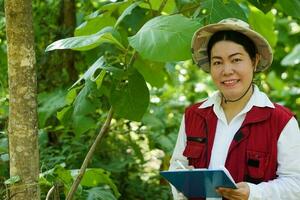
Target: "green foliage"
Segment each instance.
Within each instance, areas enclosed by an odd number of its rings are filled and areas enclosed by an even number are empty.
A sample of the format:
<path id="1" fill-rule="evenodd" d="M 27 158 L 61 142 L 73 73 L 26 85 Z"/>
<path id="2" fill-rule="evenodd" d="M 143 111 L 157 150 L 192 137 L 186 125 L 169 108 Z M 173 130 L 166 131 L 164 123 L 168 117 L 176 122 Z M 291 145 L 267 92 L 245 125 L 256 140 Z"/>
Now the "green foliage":
<path id="1" fill-rule="evenodd" d="M 155 61 L 165 62 L 172 61 L 179 61 L 189 59 L 191 58 L 190 45 L 193 33 L 200 25 L 200 24 L 183 16 L 179 15 L 174 15 L 172 16 L 160 16 L 152 19 L 145 24 L 139 31 L 136 35 L 129 38 L 130 45 L 134 48 L 140 53 L 143 58 Z M 169 51 L 163 51 L 170 46 L 171 43 L 172 47 L 167 50 Z"/>
<path id="2" fill-rule="evenodd" d="M 100 31 L 94 34 L 86 36 L 81 36 L 75 37 L 59 40 L 53 43 L 47 47 L 45 51 L 50 51 L 56 49 L 71 49 L 81 51 L 86 51 L 94 48 L 105 42 L 109 42 L 115 44 L 122 49 L 124 49 L 124 46 L 116 39 L 120 37 L 116 31 L 111 27 L 105 27 Z"/>
<path id="3" fill-rule="evenodd" d="M 202 14 L 207 15 L 208 17 L 208 24 L 211 23 L 215 23 L 225 18 L 228 18 L 233 17 L 241 19 L 245 21 L 247 21 L 246 15 L 245 14 L 241 7 L 233 0 L 225 0 L 227 1 L 219 0 L 206 0 L 202 2 L 201 1 Z"/>
<path id="4" fill-rule="evenodd" d="M 105 120 L 110 106 L 114 107 L 115 115 L 109 131 L 99 146 L 76 193 L 76 199 L 124 199 L 128 200 L 155 199 L 167 200 L 171 198 L 169 186 L 160 179 L 158 172 L 166 169 L 176 141 L 178 129 L 185 107 L 210 95 L 215 89 L 209 76 L 194 65 L 190 59 L 190 42 L 194 31 L 200 27 L 228 17 L 240 18 L 246 21 L 270 42 L 274 50 L 274 62 L 269 70 L 258 75 L 261 89 L 266 92 L 273 101 L 281 103 L 290 108 L 299 116 L 300 96 L 299 45 L 300 31 L 299 4 L 297 0 L 288 1 L 278 0 L 257 1 L 253 0 L 168 0 L 165 6 L 158 0 L 124 1 L 77 1 L 77 27 L 74 32 L 74 37 L 68 36 L 68 30 L 62 27 L 61 1 L 38 1 L 33 2 L 35 22 L 36 47 L 39 89 L 39 137 L 41 164 L 41 176 L 40 183 L 43 200 L 51 186 L 56 186 L 61 199 L 64 199 L 84 158 Z M 6 133 L 8 113 L 8 97 L 6 51 L 6 43 L 4 27 L 5 22 L 3 16 L 0 22 L 0 181 L 0 194 L 4 194 L 4 181 L 9 180 L 8 159 L 8 142 Z M 76 72 L 79 78 L 72 83 L 66 67 L 62 65 L 64 50 L 52 52 L 56 49 L 69 49 L 78 50 L 74 57 Z M 49 52 L 43 53 L 46 46 L 55 40 L 59 40 L 46 47 Z"/>
<path id="5" fill-rule="evenodd" d="M 146 84 L 143 77 L 137 71 L 133 71 L 133 73 L 128 76 L 128 83 L 125 83 L 118 88 L 113 89 L 112 91 L 110 100 L 112 105 L 118 116 L 123 117 L 127 119 L 136 121 L 140 121 L 148 106 L 149 102 L 149 92 Z"/>
<path id="6" fill-rule="evenodd" d="M 299 59 L 300 51 L 300 44 L 297 44 L 294 48 L 289 54 L 285 56 L 283 60 L 281 62 L 282 65 L 285 66 L 292 66 L 296 65 L 300 63 L 300 57 Z"/>

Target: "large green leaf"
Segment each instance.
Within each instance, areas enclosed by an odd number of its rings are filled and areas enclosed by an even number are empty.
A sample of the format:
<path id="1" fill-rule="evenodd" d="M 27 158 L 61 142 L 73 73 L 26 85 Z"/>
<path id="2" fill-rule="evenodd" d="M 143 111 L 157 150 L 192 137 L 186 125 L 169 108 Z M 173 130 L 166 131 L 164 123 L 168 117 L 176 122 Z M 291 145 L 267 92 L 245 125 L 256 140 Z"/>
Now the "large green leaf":
<path id="1" fill-rule="evenodd" d="M 91 18 L 91 17 L 89 18 L 75 29 L 74 35 L 77 36 L 89 35 L 97 33 L 99 31 L 105 27 L 109 26 L 113 26 L 116 22 L 116 19 L 108 14 L 105 13 L 95 17 Z"/>
<path id="2" fill-rule="evenodd" d="M 273 47 L 276 45 L 277 41 L 277 35 L 274 30 L 275 29 L 274 26 L 275 19 L 274 15 L 270 12 L 267 14 L 265 14 L 259 10 L 255 7 L 251 6 L 250 9 L 251 11 L 249 15 L 249 23 L 252 28 L 256 31 L 258 32 L 266 38 L 272 47 Z"/>
<path id="3" fill-rule="evenodd" d="M 285 66 L 292 66 L 296 65 L 300 63 L 300 44 L 297 44 L 291 52 L 286 56 L 285 56 L 281 62 L 282 65 Z"/>
<path id="4" fill-rule="evenodd" d="M 141 74 L 140 75 L 137 71 L 133 71 L 135 72 L 129 76 L 128 79 L 128 83 L 124 83 L 124 85 L 112 91 L 111 98 L 111 103 L 115 111 L 118 116 L 123 117 L 127 119 L 136 121 L 140 121 L 146 110 L 149 104 L 149 92 L 146 84 Z"/>
<path id="5" fill-rule="evenodd" d="M 268 13 L 272 8 L 276 1 L 277 0 L 262 0 L 264 1 L 256 0 L 248 0 L 249 2 L 259 9 L 265 13 Z"/>
<path id="6" fill-rule="evenodd" d="M 45 51 L 51 51 L 57 49 L 71 49 L 81 51 L 86 51 L 94 48 L 100 45 L 101 44 L 106 42 L 114 44 L 121 49 L 125 50 L 124 46 L 118 41 L 120 41 L 120 37 L 117 31 L 111 27 L 105 27 L 105 28 L 98 32 L 94 34 L 87 36 L 69 37 L 71 38 L 62 39 L 54 42 L 47 47 Z"/>
<path id="7" fill-rule="evenodd" d="M 174 15 L 170 16 L 161 16 L 154 18 L 146 23 L 139 31 L 137 34 L 129 38 L 130 45 L 138 51 L 142 56 L 144 58 L 155 61 L 167 62 L 168 61 L 177 61 L 186 60 L 191 58 L 190 47 L 191 40 L 194 32 L 201 25 L 197 22 L 192 20 L 181 15 Z"/>
<path id="8" fill-rule="evenodd" d="M 147 61 L 146 61 L 139 58 L 134 62 L 134 67 L 142 74 L 145 80 L 153 86 L 158 88 L 163 86 L 165 82 L 167 75 L 164 69 L 164 65 L 163 63 Z"/>
<path id="9" fill-rule="evenodd" d="M 117 199 L 112 193 L 110 190 L 104 187 L 95 187 L 93 188 L 92 188 L 88 190 L 86 190 L 87 194 L 86 200 L 117 200 Z"/>
<path id="10" fill-rule="evenodd" d="M 202 9 L 202 13 L 204 13 L 208 15 L 208 23 L 214 23 L 218 22 L 223 19 L 232 17 L 241 19 L 247 22 L 247 18 L 242 8 L 233 0 L 225 0 L 227 1 L 219 0 L 206 0 L 202 2 L 201 1 L 200 5 Z"/>
<path id="11" fill-rule="evenodd" d="M 300 19 L 300 1 L 298 0 L 278 0 L 278 2 L 281 6 L 286 15 L 292 16 L 297 18 Z"/>

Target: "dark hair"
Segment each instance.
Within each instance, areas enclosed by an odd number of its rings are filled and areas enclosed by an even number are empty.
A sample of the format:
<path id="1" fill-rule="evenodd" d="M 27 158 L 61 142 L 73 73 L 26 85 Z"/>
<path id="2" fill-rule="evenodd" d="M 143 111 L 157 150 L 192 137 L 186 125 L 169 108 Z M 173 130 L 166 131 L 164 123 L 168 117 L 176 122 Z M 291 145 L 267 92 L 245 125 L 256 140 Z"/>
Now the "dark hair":
<path id="1" fill-rule="evenodd" d="M 220 41 L 231 41 L 243 46 L 243 47 L 245 50 L 249 55 L 252 60 L 253 60 L 257 57 L 256 56 L 257 51 L 256 46 L 252 40 L 250 38 L 243 34 L 239 32 L 231 30 L 226 30 L 224 31 L 219 31 L 213 34 L 210 39 L 207 46 L 207 54 L 209 59 L 209 63 L 210 63 L 211 55 L 211 50 L 214 44 Z"/>

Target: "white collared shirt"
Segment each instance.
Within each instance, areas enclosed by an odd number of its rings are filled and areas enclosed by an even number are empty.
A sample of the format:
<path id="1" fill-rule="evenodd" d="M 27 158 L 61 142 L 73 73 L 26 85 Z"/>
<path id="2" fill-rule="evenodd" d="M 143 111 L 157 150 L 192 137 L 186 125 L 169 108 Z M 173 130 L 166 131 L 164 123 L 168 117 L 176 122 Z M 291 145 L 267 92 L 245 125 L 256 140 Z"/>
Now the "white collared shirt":
<path id="1" fill-rule="evenodd" d="M 257 185 L 250 183 L 248 183 L 250 190 L 249 200 L 299 200 L 300 198 L 300 133 L 298 124 L 295 118 L 291 118 L 282 131 L 277 144 L 278 150 L 278 166 L 276 174 L 279 176 L 276 179 L 268 182 L 263 182 Z M 225 165 L 226 160 L 229 147 L 235 134 L 241 126 L 245 118 L 246 114 L 253 106 L 274 108 L 273 104 L 266 95 L 255 86 L 253 94 L 247 104 L 240 113 L 237 114 L 228 125 L 224 111 L 220 104 L 221 100 L 220 93 L 216 92 L 203 103 L 199 108 L 199 109 L 208 107 L 213 105 L 213 110 L 218 119 L 217 123 L 216 132 L 209 165 L 209 168 L 218 168 Z M 188 160 L 183 154 L 186 144 L 186 138 L 184 117 L 183 117 L 174 151 L 170 163 L 170 171 L 179 168 L 175 160 L 180 160 L 184 165 L 188 166 Z M 174 200 L 179 200 L 184 199 L 172 186 L 172 189 Z M 207 198 L 207 200 L 218 200 L 221 198 Z"/>

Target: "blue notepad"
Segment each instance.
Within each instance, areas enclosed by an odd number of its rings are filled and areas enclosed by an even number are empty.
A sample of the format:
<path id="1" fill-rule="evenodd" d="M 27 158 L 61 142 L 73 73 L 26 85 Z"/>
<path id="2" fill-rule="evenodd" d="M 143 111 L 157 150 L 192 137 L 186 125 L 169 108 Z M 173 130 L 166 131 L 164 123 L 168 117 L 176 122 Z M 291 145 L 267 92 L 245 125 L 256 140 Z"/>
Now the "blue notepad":
<path id="1" fill-rule="evenodd" d="M 212 197 L 216 198 L 221 196 L 214 190 L 219 187 L 235 188 L 236 190 L 237 186 L 229 173 L 225 167 L 220 169 L 191 169 L 171 171 L 163 171 L 159 173 L 179 191 L 179 192 L 183 193 L 186 197 L 190 198 L 205 197 Z"/>

